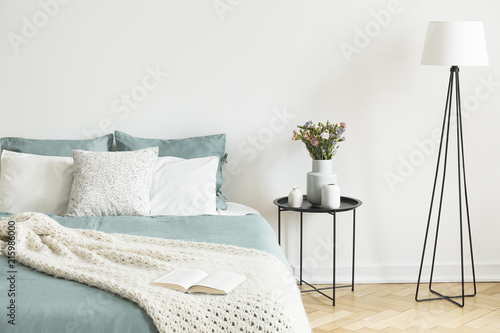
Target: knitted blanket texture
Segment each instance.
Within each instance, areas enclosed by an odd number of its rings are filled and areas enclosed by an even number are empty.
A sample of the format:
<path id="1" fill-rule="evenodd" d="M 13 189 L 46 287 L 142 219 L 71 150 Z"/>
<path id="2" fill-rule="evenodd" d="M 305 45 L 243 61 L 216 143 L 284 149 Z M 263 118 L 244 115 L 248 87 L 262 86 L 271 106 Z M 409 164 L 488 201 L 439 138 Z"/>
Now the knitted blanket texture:
<path id="1" fill-rule="evenodd" d="M 92 286 L 117 294 L 136 303 L 145 310 L 161 333 L 172 332 L 311 332 L 295 281 L 283 263 L 267 252 L 234 246 L 118 234 L 110 234 L 92 230 L 65 228 L 43 213 L 24 213 L 0 220 L 0 251 L 7 255 L 10 229 L 10 241 L 15 228 L 15 261 L 43 273 Z M 153 286 L 149 283 L 175 268 L 198 268 L 208 271 L 231 271 L 246 275 L 248 279 L 227 295 L 188 294 L 166 288 Z"/>

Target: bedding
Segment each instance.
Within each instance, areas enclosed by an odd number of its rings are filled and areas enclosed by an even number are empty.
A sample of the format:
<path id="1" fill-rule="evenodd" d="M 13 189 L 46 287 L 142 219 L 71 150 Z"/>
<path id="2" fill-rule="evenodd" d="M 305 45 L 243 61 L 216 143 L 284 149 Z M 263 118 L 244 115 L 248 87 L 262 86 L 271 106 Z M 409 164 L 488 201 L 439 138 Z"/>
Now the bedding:
<path id="1" fill-rule="evenodd" d="M 139 333 L 236 331 L 241 332 L 310 332 L 309 325 L 291 269 L 281 251 L 272 228 L 255 210 L 236 203 L 227 204 L 218 197 L 222 183 L 221 167 L 225 159 L 225 134 L 177 140 L 139 139 L 116 131 L 118 151 L 110 154 L 112 135 L 90 140 L 36 140 L 17 138 L 2 138 L 5 154 L 18 160 L 15 166 L 6 164 L 5 177 L 0 176 L 0 188 L 11 183 L 1 194 L 0 200 L 18 201 L 19 206 L 0 206 L 0 289 L 0 307 L 5 311 L 0 317 L 0 332 L 73 332 Z M 227 269 L 245 274 L 249 279 L 228 295 L 189 295 L 169 290 L 156 290 L 147 284 L 172 268 L 189 266 L 215 271 Z M 19 262 L 13 262 L 2 253 L 8 254 L 9 217 L 19 220 L 18 228 Z M 154 208 L 151 215 L 148 208 L 141 210 L 142 217 L 130 210 L 138 196 L 133 183 L 136 178 L 156 188 L 145 190 L 141 198 L 142 207 Z M 195 192 L 205 193 L 205 211 L 193 210 L 196 206 L 190 200 Z M 112 213 L 119 216 L 110 216 L 115 204 L 127 196 L 131 198 Z M 109 157 L 133 156 L 132 161 L 109 161 Z M 69 203 L 66 214 L 76 216 L 63 216 L 61 200 Z M 54 205 L 44 214 L 38 212 L 49 204 Z M 80 158 L 89 156 L 89 163 L 81 163 Z M 24 209 L 35 211 L 11 216 Z M 60 186 L 60 193 L 53 192 L 54 186 Z M 178 211 L 181 206 L 189 206 L 187 210 Z M 147 153 L 138 157 L 136 150 Z"/>
<path id="2" fill-rule="evenodd" d="M 154 169 L 150 199 L 151 209 L 151 215 L 178 215 L 183 216 L 209 214 L 215 214 L 216 210 L 216 175 L 219 162 L 219 156 L 211 156 L 207 157 L 186 159 L 168 156 L 158 158 Z"/>
<path id="3" fill-rule="evenodd" d="M 56 278 L 37 272 L 30 268 L 16 264 L 15 283 L 16 324 L 15 328 L 7 322 L 8 318 L 5 314 L 0 322 L 0 332 L 159 332 L 153 322 L 143 309 L 130 301 L 105 291 L 75 282 Z M 108 233 L 114 233 L 217 244 L 234 245 L 239 247 L 264 251 L 279 259 L 279 265 L 284 265 L 286 274 L 276 278 L 295 281 L 288 270 L 290 269 L 276 241 L 275 234 L 265 219 L 255 213 L 241 216 L 211 216 L 205 215 L 184 217 L 176 216 L 146 216 L 62 217 L 55 215 L 49 215 L 62 226 L 70 228 L 96 230 Z M 4 309 L 10 300 L 7 296 L 7 290 L 13 287 L 8 279 L 2 278 L 0 282 L 0 303 Z M 298 292 L 295 290 L 297 296 L 294 300 L 283 298 L 282 302 L 291 302 L 291 305 L 301 309 L 297 318 L 302 325 L 308 325 Z M 0 256 L 0 271 L 2 275 L 8 271 L 6 256 Z M 255 316 L 270 309 L 255 309 Z M 242 331 L 254 332 L 253 328 L 247 328 Z M 302 329 L 296 332 L 307 332 L 310 328 Z M 7 217 L 9 213 L 0 213 L 0 216 Z M 275 332 L 264 328 L 261 332 Z"/>
<path id="4" fill-rule="evenodd" d="M 225 162 L 227 156 L 225 152 L 226 138 L 226 134 L 219 134 L 178 139 L 152 139 L 135 137 L 120 131 L 115 131 L 115 138 L 118 151 L 125 151 L 136 150 L 155 146 L 159 147 L 159 156 L 173 156 L 187 159 L 214 156 L 219 156 L 219 165 L 217 171 L 217 179 L 216 188 L 217 194 L 222 196 L 221 189 L 223 182 L 222 167 Z M 218 196 L 216 198 L 216 205 L 218 209 L 226 209 L 228 205 Z"/>
<path id="5" fill-rule="evenodd" d="M 8 150 L 3 150 L 1 155 L 0 184 L 0 211 L 16 212 L 33 211 L 60 215 L 64 215 L 67 209 L 73 178 L 73 161 L 72 157 L 46 156 L 13 152 Z"/>
<path id="6" fill-rule="evenodd" d="M 74 176 L 66 216 L 91 216 L 114 215 L 150 215 L 150 195 L 154 168 L 158 157 L 158 146 L 129 152 L 93 152 L 78 150 L 73 150 L 74 166 Z"/>
<path id="7" fill-rule="evenodd" d="M 86 140 L 51 140 L 29 139 L 17 137 L 4 137 L 0 139 L 0 148 L 16 152 L 48 156 L 59 156 L 72 157 L 72 150 L 77 149 L 91 151 L 110 151 L 113 144 L 113 134 L 108 134 L 108 135 Z"/>

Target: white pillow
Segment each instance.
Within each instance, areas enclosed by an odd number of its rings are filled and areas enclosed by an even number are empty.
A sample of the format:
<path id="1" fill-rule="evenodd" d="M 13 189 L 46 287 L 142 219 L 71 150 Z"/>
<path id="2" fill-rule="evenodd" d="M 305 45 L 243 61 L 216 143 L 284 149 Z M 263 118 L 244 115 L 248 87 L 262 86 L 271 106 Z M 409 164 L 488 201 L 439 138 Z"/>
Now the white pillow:
<path id="1" fill-rule="evenodd" d="M 159 157 L 156 163 L 153 178 L 153 182 L 150 200 L 151 208 L 151 215 L 172 215 L 185 216 L 209 214 L 216 214 L 216 178 L 219 161 L 219 157 L 215 156 L 199 158 L 186 159 L 166 156 L 168 157 Z"/>
<path id="2" fill-rule="evenodd" d="M 158 146 L 135 151 L 113 152 L 94 152 L 78 150 L 73 150 L 74 166 L 74 177 L 71 189 L 69 204 L 66 216 L 97 216 L 120 215 L 148 215 L 150 211 L 149 196 L 151 188 L 153 171 L 158 154 Z"/>
<path id="3" fill-rule="evenodd" d="M 12 213 L 26 212 L 27 211 L 64 215 L 67 209 L 73 176 L 73 158 L 69 157 L 49 156 L 45 156 L 13 152 L 4 149 L 1 156 L 0 187 L 0 211 Z"/>

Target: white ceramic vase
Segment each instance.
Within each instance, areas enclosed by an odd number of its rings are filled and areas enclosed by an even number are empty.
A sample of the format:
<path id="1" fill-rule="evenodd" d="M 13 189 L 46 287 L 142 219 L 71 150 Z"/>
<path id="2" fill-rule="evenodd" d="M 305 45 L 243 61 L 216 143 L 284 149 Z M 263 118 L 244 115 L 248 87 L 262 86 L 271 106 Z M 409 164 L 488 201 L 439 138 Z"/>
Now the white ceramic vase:
<path id="1" fill-rule="evenodd" d="M 301 208 L 303 204 L 303 195 L 299 189 L 298 187 L 292 187 L 292 191 L 289 193 L 288 198 L 288 206 L 294 208 Z"/>
<path id="2" fill-rule="evenodd" d="M 322 208 L 333 209 L 338 209 L 340 206 L 341 202 L 340 189 L 338 185 L 334 184 L 326 184 L 322 186 L 321 191 L 321 204 Z"/>
<path id="3" fill-rule="evenodd" d="M 321 187 L 326 184 L 337 184 L 337 174 L 332 171 L 332 160 L 316 160 L 312 159 L 312 171 L 307 173 L 307 201 L 311 203 L 313 207 L 314 206 L 321 206 Z"/>

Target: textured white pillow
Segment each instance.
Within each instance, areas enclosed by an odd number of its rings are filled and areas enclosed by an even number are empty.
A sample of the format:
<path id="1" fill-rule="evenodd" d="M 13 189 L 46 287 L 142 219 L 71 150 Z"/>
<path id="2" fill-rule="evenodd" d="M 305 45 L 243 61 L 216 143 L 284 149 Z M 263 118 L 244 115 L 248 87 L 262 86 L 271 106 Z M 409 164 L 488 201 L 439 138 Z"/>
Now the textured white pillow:
<path id="1" fill-rule="evenodd" d="M 0 187 L 0 211 L 12 213 L 26 212 L 28 211 L 64 215 L 67 209 L 73 176 L 73 157 L 44 156 L 13 152 L 4 149 L 1 156 Z"/>
<path id="2" fill-rule="evenodd" d="M 216 178 L 219 161 L 219 157 L 214 156 L 209 157 L 186 159 L 174 157 L 159 157 L 156 163 L 154 174 L 150 201 L 151 205 L 151 215 L 173 215 L 184 216 L 210 214 L 216 214 Z"/>
<path id="3" fill-rule="evenodd" d="M 149 196 L 151 188 L 153 170 L 158 156 L 158 146 L 135 151 L 123 152 L 93 152 L 78 150 L 73 150 L 74 166 L 74 177 L 66 216 L 97 216 L 120 215 L 148 215 L 150 211 Z"/>

